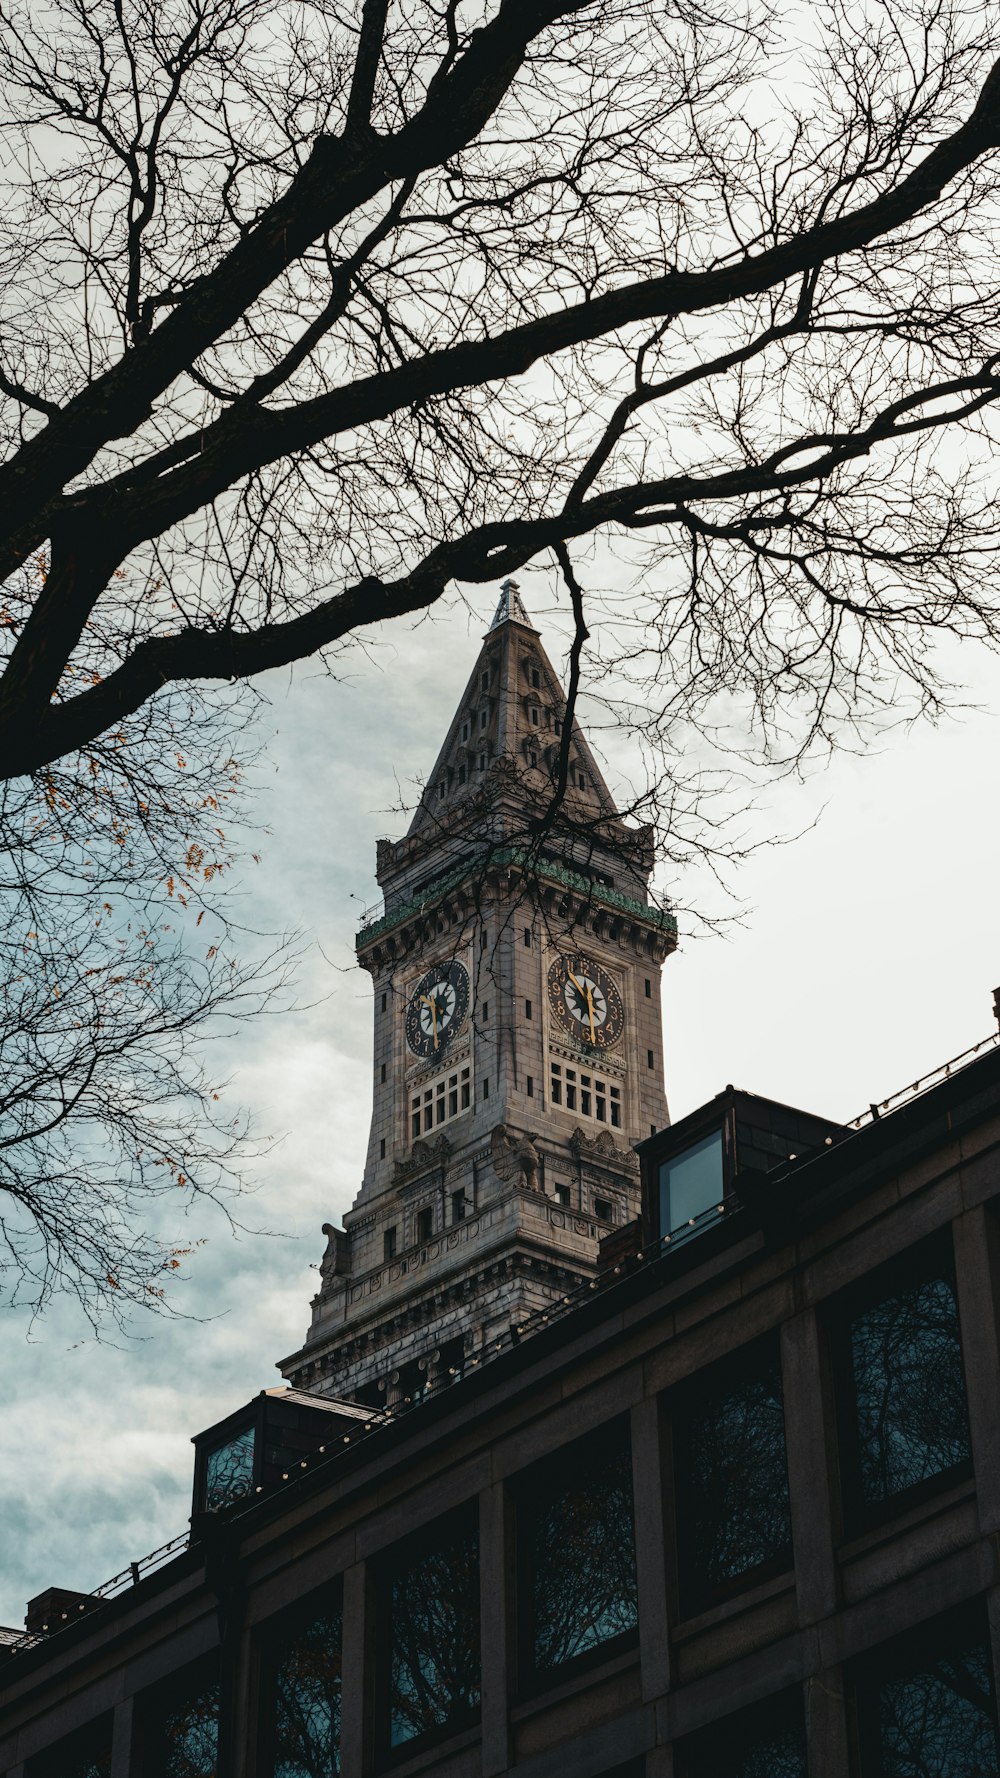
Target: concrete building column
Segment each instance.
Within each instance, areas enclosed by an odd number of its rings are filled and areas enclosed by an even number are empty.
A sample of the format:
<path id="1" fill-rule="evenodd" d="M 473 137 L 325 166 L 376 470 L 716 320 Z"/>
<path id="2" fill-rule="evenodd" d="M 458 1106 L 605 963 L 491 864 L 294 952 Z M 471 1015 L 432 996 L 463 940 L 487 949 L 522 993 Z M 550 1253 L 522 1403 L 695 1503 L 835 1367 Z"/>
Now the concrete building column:
<path id="1" fill-rule="evenodd" d="M 662 1451 L 658 1400 L 654 1397 L 638 1402 L 631 1410 L 632 1453 L 642 1698 L 646 1701 L 661 1695 L 670 1685 L 670 1646 L 667 1602 Z"/>
<path id="2" fill-rule="evenodd" d="M 805 1702 L 807 1733 L 807 1753 L 809 1778 L 844 1778 L 850 1770 L 849 1737 L 847 1707 L 842 1669 L 838 1666 L 829 1668 L 807 1680 L 805 1686 Z"/>
<path id="3" fill-rule="evenodd" d="M 998 1305 L 1000 1301 L 1000 1234 L 995 1219 L 982 1204 L 957 1217 L 953 1225 L 958 1301 L 971 1439 L 980 1523 L 984 1533 L 1000 1529 L 1000 1417 L 997 1410 L 996 1380 L 1000 1372 L 1000 1333 L 998 1329 Z"/>
<path id="4" fill-rule="evenodd" d="M 372 1636 L 371 1588 L 367 1565 L 361 1561 L 345 1571 L 343 1583 L 343 1641 L 341 1739 L 341 1778 L 363 1778 L 367 1763 L 370 1711 L 366 1682 L 369 1663 L 367 1658 Z"/>
<path id="5" fill-rule="evenodd" d="M 133 1767 L 134 1727 L 134 1696 L 128 1696 L 115 1706 L 113 1724 L 110 1778 L 130 1778 Z"/>
<path id="6" fill-rule="evenodd" d="M 229 1745 L 233 1771 L 242 1774 L 244 1778 L 256 1778 L 260 1696 L 255 1642 L 251 1631 L 244 1626 L 233 1654 L 230 1687 Z"/>
<path id="7" fill-rule="evenodd" d="M 786 1448 L 798 1606 L 802 1625 L 815 1624 L 835 1610 L 837 1602 L 837 1572 L 834 1551 L 832 1486 L 833 1473 L 832 1392 L 828 1379 L 816 1313 L 810 1308 L 782 1324 L 781 1350 Z"/>
<path id="8" fill-rule="evenodd" d="M 510 1645 L 508 1603 L 512 1590 L 510 1582 L 511 1540 L 509 1533 L 509 1505 L 502 1482 L 483 1490 L 479 1496 L 481 1668 L 482 1674 L 481 1723 L 481 1771 L 484 1778 L 506 1771 L 510 1754 L 509 1719 L 509 1667 Z"/>

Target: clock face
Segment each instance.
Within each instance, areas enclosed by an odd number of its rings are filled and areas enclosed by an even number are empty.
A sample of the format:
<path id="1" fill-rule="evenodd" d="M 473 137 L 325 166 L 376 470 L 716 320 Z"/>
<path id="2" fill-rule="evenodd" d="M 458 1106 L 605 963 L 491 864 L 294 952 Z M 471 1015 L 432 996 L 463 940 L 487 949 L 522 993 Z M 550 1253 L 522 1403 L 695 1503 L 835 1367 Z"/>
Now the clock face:
<path id="1" fill-rule="evenodd" d="M 405 1021 L 407 1043 L 412 1053 L 423 1059 L 431 1059 L 442 1054 L 463 1026 L 469 1006 L 469 976 L 463 965 L 456 959 L 429 969 L 416 984 L 407 1003 Z"/>
<path id="2" fill-rule="evenodd" d="M 597 1049 L 611 1049 L 620 1042 L 624 1029 L 624 1008 L 618 988 L 607 972 L 589 957 L 579 954 L 558 958 L 550 967 L 548 977 L 549 1006 L 557 1025 L 566 1035 Z"/>

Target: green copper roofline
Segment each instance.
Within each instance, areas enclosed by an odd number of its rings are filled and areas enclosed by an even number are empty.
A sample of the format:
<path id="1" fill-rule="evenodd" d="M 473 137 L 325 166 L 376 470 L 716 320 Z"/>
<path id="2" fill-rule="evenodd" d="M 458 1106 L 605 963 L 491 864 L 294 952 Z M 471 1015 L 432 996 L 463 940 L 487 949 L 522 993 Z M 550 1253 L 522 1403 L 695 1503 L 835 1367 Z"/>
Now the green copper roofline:
<path id="1" fill-rule="evenodd" d="M 356 938 L 356 948 L 361 948 L 429 908 L 451 889 L 477 872 L 517 865 L 522 867 L 529 863 L 529 854 L 525 848 L 507 847 L 492 853 L 483 853 L 476 861 L 468 861 L 429 884 L 422 894 L 362 928 Z M 676 939 L 677 925 L 675 917 L 667 911 L 648 906 L 611 888 L 596 884 L 585 876 L 548 860 L 533 861 L 530 868 L 539 879 L 553 882 L 584 895 L 601 906 L 624 913 L 655 929 L 665 931 Z"/>

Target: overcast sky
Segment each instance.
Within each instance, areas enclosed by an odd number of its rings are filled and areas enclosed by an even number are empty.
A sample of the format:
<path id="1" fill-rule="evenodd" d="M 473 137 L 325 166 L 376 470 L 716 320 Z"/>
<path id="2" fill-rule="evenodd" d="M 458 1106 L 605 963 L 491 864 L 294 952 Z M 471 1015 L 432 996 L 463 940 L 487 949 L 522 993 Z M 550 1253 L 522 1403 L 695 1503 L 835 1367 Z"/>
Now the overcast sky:
<path id="1" fill-rule="evenodd" d="M 230 1238 L 219 1217 L 202 1216 L 194 1232 L 208 1236 L 176 1298 L 187 1319 L 143 1323 L 132 1342 L 98 1345 L 69 1313 L 55 1313 L 33 1330 L 10 1314 L 1 1329 L 7 1402 L 0 1458 L 1 1623 L 20 1624 L 27 1598 L 54 1583 L 87 1590 L 182 1529 L 189 1510 L 192 1435 L 277 1380 L 276 1361 L 302 1342 L 323 1243 L 320 1224 L 343 1217 L 360 1185 L 371 1094 L 369 980 L 353 966 L 353 936 L 361 908 L 375 900 L 375 839 L 405 825 L 392 811 L 409 779 L 430 769 L 495 606 L 496 588 L 485 588 L 473 619 L 461 605 L 431 624 L 393 627 L 372 656 L 358 652 L 351 673 L 332 683 L 307 665 L 271 684 L 268 761 L 259 807 L 272 832 L 248 881 L 246 910 L 263 923 L 300 926 L 313 942 L 301 997 L 312 1009 L 249 1028 L 235 1057 L 236 1091 L 265 1129 L 286 1135 L 264 1164 L 248 1218 L 281 1236 Z M 887 737 L 879 751 L 840 759 L 802 784 L 781 785 L 755 820 L 760 834 L 801 835 L 786 845 L 763 850 L 740 870 L 743 924 L 696 937 L 683 921 L 680 949 L 664 970 L 667 1089 L 673 1117 L 685 1114 L 729 1082 L 837 1118 L 847 1118 L 985 1036 L 992 1029 L 991 994 L 1000 977 L 996 911 L 1000 842 L 1000 666 L 968 655 L 964 666 L 980 708 L 940 728 Z M 522 591 L 560 668 L 559 625 L 545 614 L 552 582 L 526 573 Z M 726 911 L 695 872 L 679 889 L 685 901 Z"/>

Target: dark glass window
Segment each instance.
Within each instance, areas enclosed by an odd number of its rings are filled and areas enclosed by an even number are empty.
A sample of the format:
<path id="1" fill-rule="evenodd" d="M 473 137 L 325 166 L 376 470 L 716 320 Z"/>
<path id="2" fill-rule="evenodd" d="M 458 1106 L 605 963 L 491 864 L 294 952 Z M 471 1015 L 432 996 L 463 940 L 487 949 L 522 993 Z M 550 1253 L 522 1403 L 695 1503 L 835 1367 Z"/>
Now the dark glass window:
<path id="1" fill-rule="evenodd" d="M 147 1720 L 144 1747 L 143 1772 L 149 1771 L 157 1778 L 216 1778 L 217 1764 L 220 1687 L 216 1677 L 201 1673 L 161 1694 Z"/>
<path id="2" fill-rule="evenodd" d="M 390 1260 L 395 1256 L 397 1248 L 397 1228 L 393 1226 L 383 1232 L 383 1260 Z"/>
<path id="3" fill-rule="evenodd" d="M 417 1242 L 425 1242 L 431 1239 L 433 1232 L 433 1207 L 427 1206 L 418 1211 L 417 1222 Z"/>
<path id="4" fill-rule="evenodd" d="M 716 1722 L 684 1744 L 683 1778 L 807 1778 L 806 1736 L 801 1696 L 798 1692 L 786 1693 Z"/>
<path id="5" fill-rule="evenodd" d="M 630 1443 L 627 1422 L 619 1421 L 533 1469 L 517 1482 L 522 1678 L 528 1684 L 575 1660 L 594 1655 L 633 1638 L 638 1626 Z"/>
<path id="6" fill-rule="evenodd" d="M 329 1778 L 338 1772 L 341 1713 L 342 1614 L 338 1598 L 305 1617 L 300 1616 L 271 1639 L 271 1718 L 269 1756 L 263 1769 L 272 1778 Z"/>
<path id="7" fill-rule="evenodd" d="M 380 1714 L 380 1729 L 385 1752 L 452 1733 L 474 1720 L 480 1703 L 479 1559 L 477 1519 L 472 1508 L 395 1549 L 386 1562 L 383 1580 L 384 1656 L 381 1665 L 388 1689 Z"/>
<path id="8" fill-rule="evenodd" d="M 107 1715 L 58 1742 L 55 1746 L 32 1758 L 27 1765 L 27 1778 L 110 1778 L 113 1724 L 112 1715 Z"/>
<path id="9" fill-rule="evenodd" d="M 677 1154 L 662 1162 L 659 1171 L 660 1235 L 665 1236 L 681 1229 L 706 1211 L 721 1203 L 723 1195 L 723 1146 L 721 1129 L 717 1129 Z"/>
<path id="10" fill-rule="evenodd" d="M 205 1505 L 207 1510 L 214 1511 L 248 1494 L 253 1484 L 255 1441 L 255 1429 L 251 1425 L 234 1438 L 209 1451 L 206 1458 Z"/>
<path id="11" fill-rule="evenodd" d="M 861 1521 L 879 1516 L 905 1498 L 969 1470 L 970 1451 L 955 1284 L 950 1257 L 942 1247 L 922 1248 L 864 1283 L 843 1306 L 840 1330 L 841 1438 L 847 1518 Z"/>
<path id="12" fill-rule="evenodd" d="M 769 1340 L 753 1345 L 693 1378 L 679 1393 L 672 1415 L 678 1557 L 684 1610 L 698 1611 L 741 1587 L 782 1571 L 791 1563 L 791 1534 L 780 1363 L 777 1341 Z"/>
<path id="13" fill-rule="evenodd" d="M 866 1660 L 860 1674 L 859 1720 L 864 1778 L 997 1778 L 998 1753 L 989 1643 L 983 1622 L 965 1615 L 938 1620 L 882 1657 Z"/>

